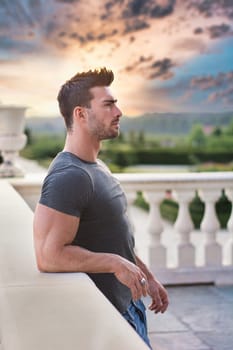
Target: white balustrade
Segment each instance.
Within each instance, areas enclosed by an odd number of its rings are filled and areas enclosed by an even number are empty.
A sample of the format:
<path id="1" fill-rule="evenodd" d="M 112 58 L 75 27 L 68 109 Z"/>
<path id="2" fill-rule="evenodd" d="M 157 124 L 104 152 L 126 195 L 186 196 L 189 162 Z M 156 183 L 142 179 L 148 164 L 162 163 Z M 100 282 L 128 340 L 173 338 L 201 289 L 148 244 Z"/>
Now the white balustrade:
<path id="1" fill-rule="evenodd" d="M 139 224 L 140 241 L 145 237 L 143 249 L 147 249 L 146 259 L 151 268 L 164 283 L 203 283 L 207 282 L 224 283 L 233 283 L 233 259 L 232 255 L 233 221 L 233 210 L 228 221 L 227 228 L 221 231 L 215 209 L 216 203 L 223 189 L 232 204 L 233 200 L 233 172 L 222 172 L 217 173 L 194 173 L 124 174 L 115 174 L 122 186 L 126 194 L 129 206 L 132 207 L 137 192 L 141 191 L 150 208 L 148 213 L 142 215 L 142 220 L 138 217 L 134 218 L 134 210 L 129 214 L 135 226 Z M 39 196 L 43 175 L 40 180 L 35 180 L 31 184 L 28 177 L 9 180 L 25 200 L 31 203 L 34 198 Z M 159 208 L 161 201 L 166 198 L 168 189 L 172 194 L 172 198 L 178 202 L 178 214 L 175 224 L 167 223 L 161 216 Z M 197 190 L 205 205 L 205 209 L 200 230 L 194 229 L 189 210 L 189 203 L 195 196 Z M 224 238 L 231 243 L 231 257 L 226 256 L 227 252 L 222 243 Z M 140 256 L 140 245 L 137 245 L 137 252 Z M 171 261 L 174 257 L 175 263 Z"/>

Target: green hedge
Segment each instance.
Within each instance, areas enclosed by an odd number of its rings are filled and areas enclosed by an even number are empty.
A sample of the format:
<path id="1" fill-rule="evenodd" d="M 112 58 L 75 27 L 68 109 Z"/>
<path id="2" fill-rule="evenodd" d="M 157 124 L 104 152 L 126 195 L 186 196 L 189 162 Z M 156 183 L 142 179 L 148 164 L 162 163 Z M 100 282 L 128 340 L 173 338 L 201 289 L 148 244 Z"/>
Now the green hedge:
<path id="1" fill-rule="evenodd" d="M 178 165 L 176 164 L 185 165 L 190 165 L 203 162 L 211 162 L 224 163 L 229 162 L 233 160 L 233 154 L 232 150 L 219 152 L 203 151 L 195 151 L 191 149 L 161 149 L 158 148 L 154 149 L 138 149 L 136 146 L 134 149 L 120 150 L 116 148 L 103 150 L 101 154 L 102 159 L 108 163 L 113 163 L 118 165 L 122 167 L 139 164 L 157 164 Z"/>

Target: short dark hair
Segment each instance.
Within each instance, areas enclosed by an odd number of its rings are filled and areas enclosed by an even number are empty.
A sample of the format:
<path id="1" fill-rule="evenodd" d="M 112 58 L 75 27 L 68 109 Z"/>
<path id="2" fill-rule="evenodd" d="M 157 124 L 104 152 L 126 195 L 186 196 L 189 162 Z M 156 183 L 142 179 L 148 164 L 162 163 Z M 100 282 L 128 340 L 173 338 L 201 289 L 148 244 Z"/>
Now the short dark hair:
<path id="1" fill-rule="evenodd" d="M 60 90 L 58 94 L 57 99 L 59 104 L 59 108 L 61 113 L 64 118 L 67 130 L 71 130 L 73 123 L 73 111 L 76 106 L 86 107 L 90 107 L 90 102 L 93 97 L 89 90 L 94 87 L 99 86 L 109 86 L 114 79 L 114 75 L 112 71 L 107 69 L 104 67 L 99 69 L 91 70 L 84 72 L 78 73 L 61 86 Z"/>

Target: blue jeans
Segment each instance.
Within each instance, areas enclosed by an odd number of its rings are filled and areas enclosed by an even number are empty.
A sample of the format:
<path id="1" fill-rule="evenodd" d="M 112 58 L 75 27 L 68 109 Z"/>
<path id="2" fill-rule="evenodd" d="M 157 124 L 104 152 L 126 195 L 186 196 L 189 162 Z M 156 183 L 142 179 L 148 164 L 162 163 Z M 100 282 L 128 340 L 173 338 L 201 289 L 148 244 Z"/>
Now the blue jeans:
<path id="1" fill-rule="evenodd" d="M 126 311 L 122 314 L 123 316 L 135 330 L 144 341 L 149 347 L 152 350 L 148 336 L 147 328 L 146 311 L 145 313 L 146 308 L 141 300 L 136 300 L 138 301 L 132 301 Z"/>

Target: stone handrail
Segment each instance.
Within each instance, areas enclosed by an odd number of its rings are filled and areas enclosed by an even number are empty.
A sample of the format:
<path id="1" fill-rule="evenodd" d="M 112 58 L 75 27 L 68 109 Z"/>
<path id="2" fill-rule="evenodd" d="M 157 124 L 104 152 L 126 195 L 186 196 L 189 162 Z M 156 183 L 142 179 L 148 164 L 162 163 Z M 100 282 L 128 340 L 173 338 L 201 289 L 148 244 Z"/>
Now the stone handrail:
<path id="1" fill-rule="evenodd" d="M 31 210 L 7 180 L 0 180 L 0 310 L 0 350 L 65 350 L 75 350 L 79 349 L 92 350 L 116 350 L 121 349 L 126 350 L 131 349 L 140 350 L 147 349 L 144 343 L 110 303 L 100 292 L 86 274 L 78 273 L 64 273 L 52 274 L 40 273 L 36 266 L 33 246 L 32 227 L 33 214 Z"/>
<path id="2" fill-rule="evenodd" d="M 163 282 L 168 284 L 179 283 L 209 282 L 220 283 L 233 283 L 233 210 L 231 214 L 225 231 L 221 230 L 215 210 L 215 205 L 223 190 L 232 204 L 233 200 L 233 172 L 221 172 L 211 173 L 170 173 L 148 174 L 115 174 L 125 190 L 130 207 L 132 206 L 138 191 L 142 192 L 144 197 L 150 206 L 149 213 L 140 224 L 140 237 L 149 237 L 149 242 L 147 246 L 147 263 Z M 33 209 L 38 198 L 42 181 L 42 177 L 30 177 L 22 179 L 14 179 L 10 181 L 16 189 L 20 193 Z M 175 223 L 167 228 L 161 216 L 159 205 L 167 195 L 168 191 L 179 204 L 178 215 Z M 197 192 L 205 205 L 204 215 L 198 233 L 194 228 L 189 211 L 189 204 L 194 197 Z M 131 211 L 131 218 L 134 225 L 135 217 Z M 175 257 L 171 262 L 171 256 Z M 136 247 L 140 251 L 141 247 Z"/>

